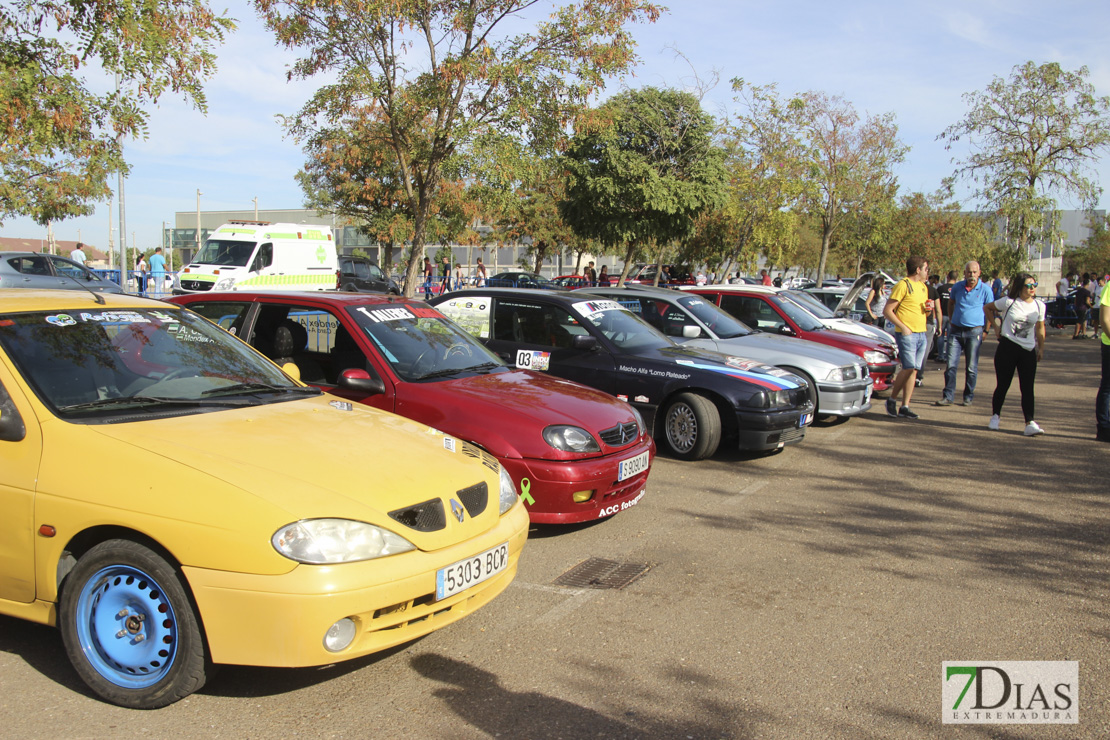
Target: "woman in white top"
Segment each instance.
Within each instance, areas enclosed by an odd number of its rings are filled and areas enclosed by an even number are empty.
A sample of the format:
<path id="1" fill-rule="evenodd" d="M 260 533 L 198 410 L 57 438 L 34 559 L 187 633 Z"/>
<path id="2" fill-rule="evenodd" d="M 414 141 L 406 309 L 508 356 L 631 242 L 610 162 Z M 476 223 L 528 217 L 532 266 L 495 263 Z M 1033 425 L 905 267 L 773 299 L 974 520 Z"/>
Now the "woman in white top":
<path id="1" fill-rule="evenodd" d="M 1028 437 L 1044 433 L 1035 420 L 1034 382 L 1037 364 L 1043 357 L 1045 334 L 1045 305 L 1034 296 L 1038 285 L 1035 277 L 1027 273 L 1019 273 L 1012 281 L 1007 295 L 990 304 L 994 312 L 1002 317 L 1002 322 L 995 328 L 999 343 L 994 359 L 996 378 L 989 429 L 998 430 L 1000 426 L 1000 413 L 1016 369 L 1018 375 L 1022 409 L 1026 423 L 1024 434 Z"/>

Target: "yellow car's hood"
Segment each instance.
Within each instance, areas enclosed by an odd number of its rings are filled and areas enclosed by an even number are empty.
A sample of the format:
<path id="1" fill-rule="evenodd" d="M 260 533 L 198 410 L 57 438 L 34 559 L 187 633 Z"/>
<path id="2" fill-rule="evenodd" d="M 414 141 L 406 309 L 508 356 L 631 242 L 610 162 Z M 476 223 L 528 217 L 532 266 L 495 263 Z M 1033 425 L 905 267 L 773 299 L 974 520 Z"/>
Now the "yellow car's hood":
<path id="1" fill-rule="evenodd" d="M 161 419 L 110 424 L 78 425 L 53 419 L 43 426 L 43 434 L 58 438 L 45 447 L 39 494 L 75 490 L 65 479 L 81 476 L 83 497 L 91 506 L 125 509 L 139 522 L 145 517 L 175 520 L 203 537 L 268 539 L 277 529 L 295 520 L 315 518 L 346 518 L 372 523 L 398 533 L 424 551 L 449 546 L 491 529 L 498 522 L 499 479 L 496 471 L 463 454 L 460 445 L 438 431 L 391 414 L 326 396 Z M 436 532 L 419 532 L 389 517 L 387 513 L 436 498 L 444 502 L 447 525 Z M 486 482 L 487 506 L 476 518 L 464 513 L 462 523 L 453 514 L 451 501 L 460 489 Z M 89 460 L 101 474 L 91 476 L 76 460 Z"/>

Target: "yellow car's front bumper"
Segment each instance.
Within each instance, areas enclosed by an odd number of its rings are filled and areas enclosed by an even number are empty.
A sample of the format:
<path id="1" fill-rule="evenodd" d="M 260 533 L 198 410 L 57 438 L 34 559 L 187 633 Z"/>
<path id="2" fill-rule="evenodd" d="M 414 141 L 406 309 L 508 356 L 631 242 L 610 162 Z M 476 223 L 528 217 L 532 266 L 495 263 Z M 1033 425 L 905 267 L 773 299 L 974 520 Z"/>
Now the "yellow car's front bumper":
<path id="1" fill-rule="evenodd" d="M 326 566 L 300 565 L 287 574 L 274 576 L 244 574 L 186 567 L 184 571 L 195 598 L 205 630 L 213 662 L 258 666 L 290 667 L 324 665 L 370 654 L 430 633 L 457 620 L 485 604 L 505 589 L 514 577 L 527 535 L 528 517 L 523 505 L 516 504 L 490 532 L 435 552 L 414 551 L 375 560 Z M 501 573 L 443 600 L 435 602 L 436 570 L 507 541 L 509 547 L 508 567 Z M 346 616 L 356 621 L 357 635 L 349 647 L 333 653 L 324 648 L 324 636 L 332 624 Z"/>

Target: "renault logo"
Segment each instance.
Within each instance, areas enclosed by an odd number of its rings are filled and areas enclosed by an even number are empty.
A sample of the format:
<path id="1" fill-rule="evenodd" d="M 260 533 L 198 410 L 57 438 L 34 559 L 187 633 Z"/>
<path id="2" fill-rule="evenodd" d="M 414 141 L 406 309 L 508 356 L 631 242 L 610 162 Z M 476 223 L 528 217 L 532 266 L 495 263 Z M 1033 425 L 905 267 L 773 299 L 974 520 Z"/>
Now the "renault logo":
<path id="1" fill-rule="evenodd" d="M 465 517 L 465 511 L 461 503 L 459 503 L 456 499 L 452 498 L 450 502 L 452 512 L 458 521 L 462 523 Z"/>

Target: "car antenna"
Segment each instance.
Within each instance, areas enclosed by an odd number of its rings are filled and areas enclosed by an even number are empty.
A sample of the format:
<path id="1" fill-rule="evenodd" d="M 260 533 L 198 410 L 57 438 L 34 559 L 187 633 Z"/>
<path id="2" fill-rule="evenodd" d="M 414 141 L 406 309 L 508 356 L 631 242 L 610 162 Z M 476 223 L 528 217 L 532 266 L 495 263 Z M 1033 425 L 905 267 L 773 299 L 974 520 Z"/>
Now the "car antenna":
<path id="1" fill-rule="evenodd" d="M 74 279 L 78 284 L 92 295 L 98 304 L 103 305 L 107 304 L 101 293 L 96 292 L 79 280 Z"/>

